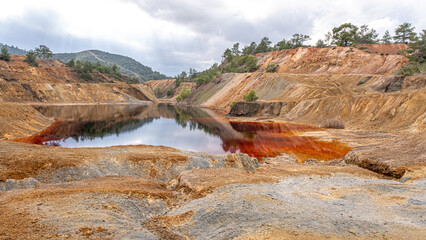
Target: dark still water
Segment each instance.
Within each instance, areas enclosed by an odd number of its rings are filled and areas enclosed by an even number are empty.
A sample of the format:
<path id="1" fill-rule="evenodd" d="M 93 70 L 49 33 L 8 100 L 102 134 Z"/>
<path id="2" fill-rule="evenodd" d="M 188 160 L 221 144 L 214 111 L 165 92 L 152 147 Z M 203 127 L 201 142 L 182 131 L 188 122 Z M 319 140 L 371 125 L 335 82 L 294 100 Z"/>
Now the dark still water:
<path id="1" fill-rule="evenodd" d="M 195 108 L 178 108 L 172 105 L 161 104 L 148 106 L 132 105 L 60 106 L 37 106 L 37 110 L 47 117 L 55 118 L 55 122 L 47 129 L 37 134 L 27 138 L 15 139 L 17 141 L 72 148 L 89 147 L 103 147 L 119 145 L 162 145 L 184 150 L 204 152 L 212 154 L 235 153 L 241 152 L 260 159 L 264 157 L 276 156 L 282 153 L 292 154 L 301 161 L 311 158 L 326 160 L 342 157 L 351 149 L 344 144 L 336 142 L 322 142 L 310 137 L 297 136 L 300 132 L 318 130 L 310 126 L 295 124 L 242 122 L 231 122 L 217 112 Z"/>

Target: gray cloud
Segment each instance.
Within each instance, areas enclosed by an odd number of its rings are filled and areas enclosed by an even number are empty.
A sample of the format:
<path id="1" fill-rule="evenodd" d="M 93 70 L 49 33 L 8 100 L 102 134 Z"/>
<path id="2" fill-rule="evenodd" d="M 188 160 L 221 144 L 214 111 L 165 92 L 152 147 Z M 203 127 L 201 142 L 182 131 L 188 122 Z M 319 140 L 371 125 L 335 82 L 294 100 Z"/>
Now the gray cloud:
<path id="1" fill-rule="evenodd" d="M 350 1 L 318 1 L 314 0 L 300 1 L 276 1 L 272 0 L 256 1 L 241 1 L 230 8 L 225 1 L 217 0 L 196 1 L 182 0 L 118 0 L 114 2 L 104 2 L 104 4 L 129 4 L 135 7 L 141 14 L 145 14 L 149 17 L 135 25 L 121 20 L 119 16 L 106 16 L 106 18 L 112 18 L 120 24 L 122 38 L 133 42 L 140 47 L 129 44 L 109 35 L 93 34 L 90 28 L 76 34 L 72 31 L 67 31 L 69 26 L 65 25 L 60 12 L 50 9 L 50 5 L 41 6 L 40 10 L 28 9 L 23 15 L 0 20 L 0 42 L 15 45 L 25 49 L 31 49 L 41 44 L 48 45 L 54 52 L 74 52 L 89 49 L 98 49 L 124 55 L 131 57 L 156 70 L 172 76 L 190 67 L 201 70 L 220 60 L 224 50 L 239 41 L 243 46 L 253 41 L 257 42 L 266 35 L 275 43 L 283 38 L 289 38 L 294 33 L 303 33 L 313 36 L 313 43 L 333 27 L 345 22 L 351 22 L 357 24 L 376 24 L 381 35 L 388 28 L 392 34 L 395 27 L 405 21 L 413 23 L 417 31 L 426 28 L 426 21 L 423 11 L 426 6 L 424 1 L 409 0 L 405 1 L 387 0 L 376 2 L 366 0 Z M 94 28 L 106 23 L 93 18 L 75 13 L 76 21 L 81 18 Z M 154 30 L 135 36 L 139 29 L 144 30 L 155 24 Z M 170 28 L 179 28 L 179 35 L 174 30 Z M 102 15 L 102 6 L 97 13 Z M 57 4 L 53 0 L 50 4 Z M 249 9 L 247 4 L 254 8 Z"/>

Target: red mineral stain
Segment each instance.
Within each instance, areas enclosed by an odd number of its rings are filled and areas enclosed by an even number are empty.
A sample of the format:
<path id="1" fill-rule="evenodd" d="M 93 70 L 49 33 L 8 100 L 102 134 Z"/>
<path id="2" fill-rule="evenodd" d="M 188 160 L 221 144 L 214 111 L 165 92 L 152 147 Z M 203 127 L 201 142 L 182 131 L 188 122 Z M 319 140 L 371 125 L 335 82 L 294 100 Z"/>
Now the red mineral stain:
<path id="1" fill-rule="evenodd" d="M 337 141 L 329 142 L 323 141 L 319 141 L 312 137 L 296 136 L 301 133 L 307 131 L 322 130 L 312 126 L 288 123 L 270 123 L 248 122 L 231 122 L 232 127 L 237 131 L 246 133 L 244 139 L 223 139 L 223 147 L 225 151 L 232 152 L 240 152 L 245 153 L 260 160 L 266 157 L 275 157 L 282 153 L 286 153 L 295 156 L 299 162 L 303 162 L 310 158 L 313 158 L 325 161 L 344 157 L 351 149 L 348 145 Z"/>
<path id="2" fill-rule="evenodd" d="M 250 122 L 241 122 L 233 121 L 229 122 L 224 118 L 217 119 L 207 117 L 205 118 L 192 118 L 191 121 L 196 122 L 209 129 L 211 133 L 219 137 L 222 142 L 221 146 L 224 153 L 234 153 L 238 152 L 245 153 L 252 157 L 256 157 L 260 162 L 263 158 L 270 157 L 274 157 L 284 153 L 290 154 L 297 158 L 298 162 L 303 162 L 310 158 L 313 158 L 324 161 L 342 158 L 352 149 L 347 144 L 336 141 L 329 142 L 316 140 L 312 137 L 300 136 L 301 133 L 308 131 L 319 131 L 322 129 L 307 125 L 288 123 Z M 55 120 L 55 122 L 43 131 L 29 137 L 15 139 L 10 141 L 40 144 L 56 145 L 55 141 L 67 138 L 75 132 L 78 125 L 65 121 Z"/>

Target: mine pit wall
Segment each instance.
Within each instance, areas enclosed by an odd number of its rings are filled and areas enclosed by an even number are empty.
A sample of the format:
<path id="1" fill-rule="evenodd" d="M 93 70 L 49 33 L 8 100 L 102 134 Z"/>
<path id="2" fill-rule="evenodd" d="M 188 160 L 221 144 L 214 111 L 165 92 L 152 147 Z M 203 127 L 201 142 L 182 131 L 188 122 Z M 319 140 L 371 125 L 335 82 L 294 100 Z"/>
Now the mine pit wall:
<path id="1" fill-rule="evenodd" d="M 265 71 L 269 64 L 276 64 L 278 73 L 297 74 L 378 74 L 382 75 L 391 74 L 399 69 L 403 65 L 407 64 L 409 60 L 403 56 L 399 55 L 392 55 L 369 53 L 353 47 L 333 47 L 325 48 L 303 47 L 298 48 L 264 53 L 260 53 L 255 55 L 258 60 L 259 71 Z"/>
<path id="2" fill-rule="evenodd" d="M 303 100 L 299 102 L 256 102 L 252 103 L 242 102 L 235 103 L 228 116 L 239 117 L 279 117 L 282 121 L 297 122 L 307 124 L 313 124 L 321 127 L 326 120 L 338 119 L 343 121 L 348 128 L 361 128 L 367 130 L 392 130 L 403 129 L 411 127 L 418 130 L 424 129 L 425 116 L 426 106 L 420 102 L 426 102 L 426 90 L 411 92 L 404 94 L 397 94 L 366 96 L 339 96 L 316 99 Z"/>
<path id="3" fill-rule="evenodd" d="M 20 105 L 5 103 L 0 102 L 0 141 L 3 139 L 9 139 L 29 136 L 36 133 L 41 131 L 49 126 L 54 120 L 49 119 L 44 116 L 39 112 L 30 106 Z"/>
<path id="4" fill-rule="evenodd" d="M 78 83 L 74 84 L 52 83 L 38 83 L 32 84 L 22 83 L 7 83 L 5 84 L 0 84 L 0 101 L 7 102 L 60 103 L 141 103 L 145 101 L 153 102 L 157 102 L 158 100 L 147 85 L 143 84 L 131 84 L 131 85 L 123 83 L 105 84 L 92 84 Z"/>
<path id="5" fill-rule="evenodd" d="M 167 99 L 168 100 L 175 101 L 176 99 L 179 95 L 184 87 L 188 88 L 189 90 L 194 91 L 196 86 L 197 85 L 193 82 L 182 82 L 175 90 L 175 79 L 165 79 L 161 80 L 153 80 L 145 82 L 151 89 L 154 94 L 159 98 Z M 167 95 L 168 89 L 172 89 L 171 95 Z"/>
<path id="6" fill-rule="evenodd" d="M 223 74 L 215 77 L 210 83 L 198 87 L 189 98 L 184 101 L 186 103 L 228 112 L 232 102 L 243 101 L 243 96 L 253 88 L 259 97 L 260 110 L 252 116 L 278 117 L 285 121 L 297 122 L 307 124 L 321 125 L 326 120 L 336 118 L 343 120 L 349 128 L 393 130 L 412 126 L 417 129 L 423 129 L 425 106 L 425 88 L 426 80 L 425 76 L 404 77 L 391 75 L 387 76 L 364 74 L 322 74 L 318 75 L 290 74 L 256 72 L 239 74 L 233 73 Z M 274 108 L 272 115 L 270 108 Z"/>

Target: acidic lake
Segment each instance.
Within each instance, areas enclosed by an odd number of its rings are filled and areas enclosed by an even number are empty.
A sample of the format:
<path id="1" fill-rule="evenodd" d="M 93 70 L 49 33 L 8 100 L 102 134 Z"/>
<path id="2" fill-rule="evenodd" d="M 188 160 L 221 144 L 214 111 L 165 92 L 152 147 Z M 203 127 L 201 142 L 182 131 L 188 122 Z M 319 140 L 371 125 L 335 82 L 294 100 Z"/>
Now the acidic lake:
<path id="1" fill-rule="evenodd" d="M 299 136 L 303 132 L 321 130 L 311 126 L 288 123 L 268 123 L 230 121 L 220 113 L 210 110 L 190 107 L 186 108 L 181 108 L 171 105 L 160 104 L 156 105 L 118 105 L 36 106 L 37 110 L 45 116 L 56 120 L 53 124 L 45 130 L 27 138 L 14 139 L 16 141 L 70 148 L 93 147 L 104 147 L 120 145 L 162 145 L 184 150 L 202 152 L 212 154 L 237 153 L 245 153 L 260 160 L 265 157 L 273 157 L 283 153 L 291 154 L 297 158 L 300 163 L 311 158 L 327 160 L 343 157 L 351 149 L 343 143 L 319 141 L 311 137 Z"/>

